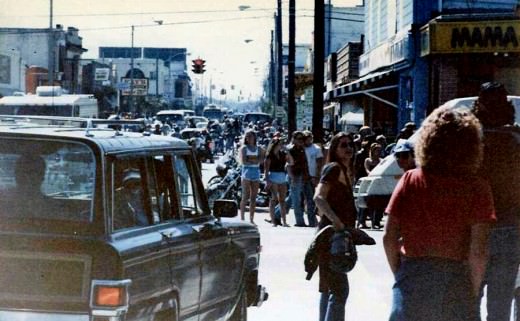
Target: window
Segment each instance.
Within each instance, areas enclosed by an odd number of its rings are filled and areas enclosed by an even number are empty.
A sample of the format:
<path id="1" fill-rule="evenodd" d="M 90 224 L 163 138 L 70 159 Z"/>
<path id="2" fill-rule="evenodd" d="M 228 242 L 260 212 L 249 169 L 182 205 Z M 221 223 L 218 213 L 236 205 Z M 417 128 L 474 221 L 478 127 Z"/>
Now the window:
<path id="1" fill-rule="evenodd" d="M 180 200 L 183 211 L 184 217 L 187 218 L 201 215 L 203 210 L 202 203 L 197 188 L 197 184 L 194 178 L 194 174 L 197 170 L 191 159 L 188 155 L 177 155 L 175 158 L 175 166 L 177 186 Z"/>
<path id="2" fill-rule="evenodd" d="M 171 219 L 179 219 L 177 202 L 174 196 L 175 190 L 173 179 L 167 179 L 173 177 L 172 165 L 172 155 L 165 154 L 157 156 L 147 156 L 116 158 L 111 167 L 112 171 L 111 180 L 113 219 L 113 230 L 120 230 L 130 228 L 148 226 L 158 224 Z"/>
<path id="3" fill-rule="evenodd" d="M 2 219 L 27 220 L 25 219 L 59 220 L 85 222 L 91 222 L 93 218 L 92 209 L 95 181 L 95 162 L 93 154 L 87 146 L 82 144 L 51 141 L 11 139 L 4 138 L 0 148 L 0 206 Z"/>

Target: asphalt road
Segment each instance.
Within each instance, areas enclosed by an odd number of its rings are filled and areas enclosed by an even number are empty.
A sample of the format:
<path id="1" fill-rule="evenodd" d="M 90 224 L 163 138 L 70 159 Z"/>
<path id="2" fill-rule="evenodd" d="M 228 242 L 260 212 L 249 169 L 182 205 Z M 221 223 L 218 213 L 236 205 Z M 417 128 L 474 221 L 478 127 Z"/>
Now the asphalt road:
<path id="1" fill-rule="evenodd" d="M 249 321 L 300 320 L 318 320 L 319 303 L 318 280 L 317 272 L 310 281 L 305 280 L 304 262 L 304 256 L 308 246 L 315 232 L 314 228 L 293 226 L 295 222 L 292 210 L 288 214 L 288 222 L 292 227 L 273 227 L 263 220 L 270 218 L 267 208 L 258 208 L 255 217 L 255 222 L 260 229 L 262 248 L 259 277 L 261 284 L 267 287 L 269 298 L 261 307 L 249 307 L 248 312 Z M 389 313 L 391 306 L 391 291 L 393 283 L 393 276 L 387 264 L 382 243 L 383 230 L 366 230 L 368 234 L 376 240 L 376 246 L 358 246 L 358 261 L 354 269 L 349 274 L 350 292 L 346 307 L 346 321 L 377 321 L 388 320 Z M 204 184 L 216 173 L 214 164 L 205 163 L 202 170 Z M 485 302 L 483 302 L 482 315 L 486 315 Z"/>

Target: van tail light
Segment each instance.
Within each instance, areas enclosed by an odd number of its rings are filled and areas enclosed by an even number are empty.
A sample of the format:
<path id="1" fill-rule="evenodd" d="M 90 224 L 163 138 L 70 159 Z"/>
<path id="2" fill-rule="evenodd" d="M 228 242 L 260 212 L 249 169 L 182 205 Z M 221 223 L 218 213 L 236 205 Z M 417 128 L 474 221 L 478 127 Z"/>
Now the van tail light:
<path id="1" fill-rule="evenodd" d="M 128 310 L 129 296 L 128 288 L 132 281 L 128 279 L 126 280 L 92 280 L 91 287 L 91 293 L 90 306 L 92 310 L 92 315 L 97 316 L 120 316 Z"/>

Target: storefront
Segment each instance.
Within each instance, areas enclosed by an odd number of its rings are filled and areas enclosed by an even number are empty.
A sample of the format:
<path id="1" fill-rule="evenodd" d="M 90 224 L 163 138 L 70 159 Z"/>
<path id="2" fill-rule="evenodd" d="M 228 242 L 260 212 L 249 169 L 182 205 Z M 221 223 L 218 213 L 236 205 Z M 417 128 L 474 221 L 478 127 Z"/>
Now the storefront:
<path id="1" fill-rule="evenodd" d="M 518 95 L 520 91 L 520 61 L 520 20 L 511 16 L 504 21 L 504 15 L 496 16 L 487 14 L 475 16 L 478 20 L 472 19 L 458 20 L 448 16 L 436 19 L 421 28 L 421 56 L 427 58 L 429 62 L 429 87 L 430 95 L 429 112 L 437 106 L 453 98 L 477 95 L 481 84 L 487 81 L 498 81 L 503 83 L 511 95 Z"/>

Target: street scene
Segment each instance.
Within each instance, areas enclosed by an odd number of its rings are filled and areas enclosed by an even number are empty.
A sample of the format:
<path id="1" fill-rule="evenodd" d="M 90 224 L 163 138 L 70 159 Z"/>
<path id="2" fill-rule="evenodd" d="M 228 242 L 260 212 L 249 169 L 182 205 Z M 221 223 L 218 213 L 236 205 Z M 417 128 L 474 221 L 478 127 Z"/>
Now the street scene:
<path id="1" fill-rule="evenodd" d="M 370 0 L 153 0 L 147 1 L 3 0 L 0 15 L 0 320 L 29 321 L 268 321 L 272 320 L 365 321 L 520 321 L 520 4 L 519 0 L 482 1 Z"/>

